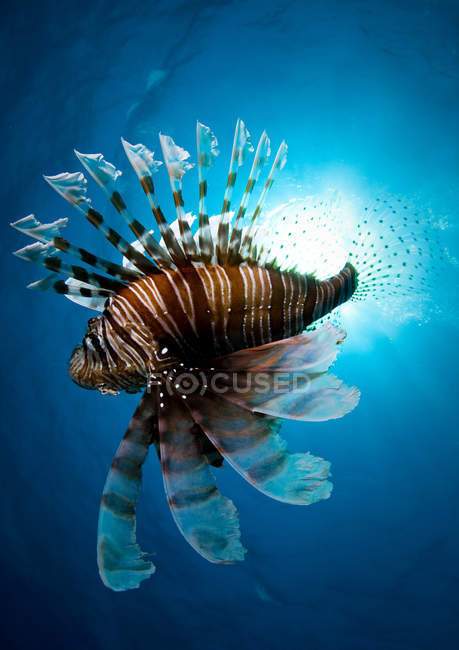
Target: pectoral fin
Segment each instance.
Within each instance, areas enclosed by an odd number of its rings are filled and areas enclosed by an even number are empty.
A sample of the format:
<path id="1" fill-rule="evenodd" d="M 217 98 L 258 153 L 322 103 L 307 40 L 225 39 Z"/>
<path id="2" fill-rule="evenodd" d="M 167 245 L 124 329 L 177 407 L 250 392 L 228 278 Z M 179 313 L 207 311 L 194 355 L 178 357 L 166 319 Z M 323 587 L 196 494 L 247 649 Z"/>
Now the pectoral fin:
<path id="1" fill-rule="evenodd" d="M 117 451 L 105 483 L 99 514 L 97 552 L 97 558 L 100 576 L 105 585 L 115 591 L 120 591 L 138 588 L 141 582 L 155 572 L 155 566 L 150 560 L 148 554 L 142 551 L 136 540 L 136 507 L 140 495 L 142 478 L 142 467 L 157 431 L 156 395 L 152 393 L 145 393 L 130 423 L 126 433 Z"/>

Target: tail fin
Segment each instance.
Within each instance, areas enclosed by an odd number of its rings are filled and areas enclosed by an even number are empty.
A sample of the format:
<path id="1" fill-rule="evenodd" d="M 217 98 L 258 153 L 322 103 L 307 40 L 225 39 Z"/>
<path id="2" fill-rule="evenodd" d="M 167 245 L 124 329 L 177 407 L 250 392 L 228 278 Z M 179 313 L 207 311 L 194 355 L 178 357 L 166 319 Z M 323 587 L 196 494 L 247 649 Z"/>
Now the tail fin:
<path id="1" fill-rule="evenodd" d="M 316 298 L 311 322 L 315 322 L 330 313 L 331 311 L 351 298 L 357 289 L 358 283 L 358 274 L 352 263 L 347 263 L 339 273 L 326 280 L 318 282 Z"/>

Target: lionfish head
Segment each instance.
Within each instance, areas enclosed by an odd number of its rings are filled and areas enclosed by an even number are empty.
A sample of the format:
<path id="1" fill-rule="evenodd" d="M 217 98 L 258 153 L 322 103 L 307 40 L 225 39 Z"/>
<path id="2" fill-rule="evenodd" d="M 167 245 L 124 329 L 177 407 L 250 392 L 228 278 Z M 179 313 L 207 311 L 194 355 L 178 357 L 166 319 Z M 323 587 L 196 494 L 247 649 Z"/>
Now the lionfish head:
<path id="1" fill-rule="evenodd" d="M 119 392 L 114 386 L 110 386 L 112 382 L 107 382 L 109 375 L 105 342 L 102 333 L 102 316 L 89 319 L 87 329 L 81 344 L 76 346 L 72 353 L 69 364 L 69 374 L 72 380 L 78 385 L 87 389 L 97 389 L 103 392 L 111 392 L 115 393 Z"/>
<path id="2" fill-rule="evenodd" d="M 123 390 L 130 392 L 137 392 L 144 386 L 144 380 L 123 365 L 109 363 L 109 354 L 104 333 L 104 319 L 102 315 L 88 320 L 88 326 L 81 344 L 76 346 L 72 353 L 69 364 L 69 374 L 72 380 L 79 386 L 87 389 L 98 390 L 104 394 L 118 394 Z"/>

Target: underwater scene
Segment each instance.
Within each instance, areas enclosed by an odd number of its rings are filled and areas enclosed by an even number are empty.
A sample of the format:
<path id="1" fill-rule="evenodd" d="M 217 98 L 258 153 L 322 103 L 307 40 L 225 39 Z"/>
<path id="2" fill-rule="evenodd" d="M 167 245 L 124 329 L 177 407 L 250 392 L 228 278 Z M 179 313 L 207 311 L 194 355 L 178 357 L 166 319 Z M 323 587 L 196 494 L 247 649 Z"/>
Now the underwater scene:
<path id="1" fill-rule="evenodd" d="M 214 0 L 34 2 L 2 4 L 1 38 L 2 144 L 1 172 L 3 309 L 1 563 L 4 592 L 0 629 L 2 649 L 92 650 L 253 650 L 452 650 L 459 647 L 459 453 L 456 370 L 458 365 L 459 5 L 453 0 L 264 0 Z"/>

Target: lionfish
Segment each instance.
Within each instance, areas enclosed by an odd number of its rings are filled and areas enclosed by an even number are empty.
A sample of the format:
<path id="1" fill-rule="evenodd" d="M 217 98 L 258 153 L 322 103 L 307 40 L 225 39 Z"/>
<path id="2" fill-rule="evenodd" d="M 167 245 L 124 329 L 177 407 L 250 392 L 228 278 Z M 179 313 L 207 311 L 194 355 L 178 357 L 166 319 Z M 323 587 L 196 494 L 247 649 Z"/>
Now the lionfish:
<path id="1" fill-rule="evenodd" d="M 240 165 L 255 150 L 243 121 L 237 121 L 221 214 L 209 217 L 206 206 L 208 172 L 218 155 L 217 140 L 209 128 L 197 122 L 197 154 L 199 182 L 199 216 L 197 232 L 193 233 L 182 196 L 182 177 L 192 166 L 189 153 L 164 134 L 159 137 L 177 214 L 176 222 L 168 224 L 155 195 L 153 175 L 161 164 L 146 146 L 121 140 L 128 159 L 136 173 L 154 215 L 160 238 L 133 217 L 118 189 L 119 171 L 100 154 L 76 154 L 85 169 L 102 189 L 135 236 L 135 243 L 129 243 L 93 208 L 87 194 L 87 180 L 81 172 L 45 176 L 46 181 L 93 225 L 123 256 L 123 265 L 104 259 L 64 239 L 60 232 L 67 218 L 43 225 L 32 214 L 10 225 L 38 241 L 14 253 L 20 258 L 41 264 L 53 273 L 29 286 L 34 289 L 54 291 L 102 313 L 89 321 L 86 335 L 70 356 L 69 375 L 79 386 L 109 394 L 144 392 L 115 456 L 104 487 L 99 516 L 97 554 L 99 571 L 104 584 L 115 591 L 137 588 L 156 568 L 136 540 L 136 507 L 141 489 L 142 466 L 153 444 L 161 464 L 167 498 L 175 522 L 188 543 L 210 563 L 232 563 L 243 560 L 246 551 L 241 543 L 237 510 L 231 500 L 219 493 L 212 469 L 226 461 L 253 486 L 271 498 L 291 504 L 308 505 L 331 496 L 330 463 L 309 453 L 290 453 L 279 433 L 282 419 L 319 421 L 342 417 L 358 404 L 359 390 L 345 385 L 328 371 L 346 334 L 340 327 L 309 327 L 353 296 L 357 286 L 357 271 L 351 263 L 325 281 L 292 268 L 284 269 L 273 253 L 273 241 L 259 236 L 263 204 L 277 172 L 286 164 L 287 146 L 282 141 L 254 209 L 247 215 L 248 202 L 270 155 L 270 142 L 266 132 L 261 135 L 239 206 L 232 211 L 232 196 Z M 58 250 L 81 261 L 93 269 L 65 262 L 58 254 Z M 279 376 L 288 376 L 288 389 L 280 389 Z M 70 276 L 65 282 L 58 274 Z"/>

